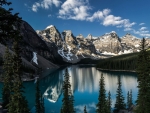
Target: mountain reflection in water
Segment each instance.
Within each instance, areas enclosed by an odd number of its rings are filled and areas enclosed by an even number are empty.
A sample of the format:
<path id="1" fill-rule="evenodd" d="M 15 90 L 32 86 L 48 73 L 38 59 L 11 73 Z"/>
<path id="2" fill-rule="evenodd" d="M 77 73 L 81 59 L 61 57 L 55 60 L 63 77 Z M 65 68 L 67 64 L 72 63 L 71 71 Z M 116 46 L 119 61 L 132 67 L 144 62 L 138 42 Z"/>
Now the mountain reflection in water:
<path id="1" fill-rule="evenodd" d="M 100 71 L 95 69 L 97 68 L 90 66 L 82 65 L 73 65 L 68 67 L 67 67 L 69 72 L 71 85 L 71 88 L 74 95 L 75 103 L 74 103 L 76 111 L 78 113 L 82 112 L 83 113 L 83 109 L 85 105 L 86 105 L 88 113 L 94 113 L 96 108 L 95 106 L 98 102 L 99 82 L 102 72 L 103 74 L 105 79 L 105 83 L 106 93 L 111 92 L 111 96 L 113 103 L 113 107 L 115 102 L 116 96 L 117 84 L 118 80 L 118 76 L 121 76 L 122 88 L 123 93 L 126 101 L 127 92 L 131 90 L 132 88 L 133 98 L 134 103 L 137 97 L 137 78 L 135 73 L 127 72 L 116 72 Z M 45 102 L 45 113 L 59 113 L 62 103 L 62 95 L 63 77 L 65 69 L 60 69 L 40 80 L 40 88 L 44 98 Z M 34 112 L 35 96 L 35 86 L 34 82 L 26 82 L 24 83 L 26 95 L 25 93 L 25 95 L 28 101 L 29 106 L 33 113 Z"/>

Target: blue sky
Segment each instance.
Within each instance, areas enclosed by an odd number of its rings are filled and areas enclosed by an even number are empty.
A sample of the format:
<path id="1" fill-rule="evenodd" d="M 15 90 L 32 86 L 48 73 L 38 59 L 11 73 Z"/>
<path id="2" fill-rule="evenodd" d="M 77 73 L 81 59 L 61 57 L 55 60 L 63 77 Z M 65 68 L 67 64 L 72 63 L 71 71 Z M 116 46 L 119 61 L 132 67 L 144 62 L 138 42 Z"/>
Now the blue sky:
<path id="1" fill-rule="evenodd" d="M 11 0 L 12 4 L 11 6 L 14 10 L 14 12 L 19 12 L 21 17 L 26 21 L 36 30 L 41 30 L 45 29 L 48 25 L 55 25 L 57 29 L 58 29 L 60 33 L 64 31 L 65 30 L 71 30 L 75 36 L 82 34 L 85 38 L 88 34 L 92 34 L 94 36 L 100 36 L 104 34 L 115 30 L 120 37 L 126 34 L 126 33 L 130 33 L 138 37 L 150 37 L 150 0 Z"/>

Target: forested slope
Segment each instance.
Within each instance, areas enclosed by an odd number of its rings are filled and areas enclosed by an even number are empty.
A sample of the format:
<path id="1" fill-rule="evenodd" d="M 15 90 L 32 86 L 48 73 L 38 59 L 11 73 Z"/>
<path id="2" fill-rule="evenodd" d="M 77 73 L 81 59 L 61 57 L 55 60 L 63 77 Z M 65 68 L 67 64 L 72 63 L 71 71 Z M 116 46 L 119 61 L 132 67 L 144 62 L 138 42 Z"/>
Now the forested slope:
<path id="1" fill-rule="evenodd" d="M 129 70 L 131 71 L 136 70 L 137 65 L 137 61 L 138 55 L 140 53 L 129 53 L 131 54 L 126 54 L 118 56 L 116 56 L 106 59 L 104 59 L 100 61 L 99 62 L 96 66 L 98 68 L 112 70 Z"/>

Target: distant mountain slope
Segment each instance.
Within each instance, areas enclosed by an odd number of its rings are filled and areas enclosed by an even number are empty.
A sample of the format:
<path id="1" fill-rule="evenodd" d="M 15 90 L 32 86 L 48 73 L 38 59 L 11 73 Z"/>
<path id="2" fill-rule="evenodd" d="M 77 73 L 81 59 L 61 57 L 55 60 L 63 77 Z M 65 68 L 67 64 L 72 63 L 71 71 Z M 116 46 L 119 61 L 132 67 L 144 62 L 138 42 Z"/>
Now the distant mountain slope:
<path id="1" fill-rule="evenodd" d="M 41 67 L 50 68 L 54 67 L 52 68 L 57 68 L 59 67 L 52 63 L 59 63 L 63 62 L 63 61 L 60 55 L 56 52 L 54 48 L 48 48 L 44 41 L 40 38 L 34 30 L 27 22 L 23 21 L 22 20 L 21 27 L 21 32 L 20 30 L 22 37 L 23 35 L 23 38 L 20 44 L 21 50 L 21 55 L 24 63 L 30 67 L 30 66 L 36 68 L 31 64 L 37 65 L 36 67 Z M 8 40 L 4 38 L 0 38 L 2 39 L 1 42 L 3 44 L 0 44 L 0 56 L 3 57 L 5 49 L 5 45 L 8 45 L 12 51 L 12 40 L 10 39 Z M 36 60 L 39 62 L 42 62 L 44 60 L 49 60 L 49 62 L 51 62 L 52 66 L 44 64 L 43 65 L 39 65 L 35 64 L 32 59 L 33 59 L 34 55 L 33 53 L 36 52 L 38 56 L 41 56 L 42 58 L 42 60 L 38 59 Z"/>

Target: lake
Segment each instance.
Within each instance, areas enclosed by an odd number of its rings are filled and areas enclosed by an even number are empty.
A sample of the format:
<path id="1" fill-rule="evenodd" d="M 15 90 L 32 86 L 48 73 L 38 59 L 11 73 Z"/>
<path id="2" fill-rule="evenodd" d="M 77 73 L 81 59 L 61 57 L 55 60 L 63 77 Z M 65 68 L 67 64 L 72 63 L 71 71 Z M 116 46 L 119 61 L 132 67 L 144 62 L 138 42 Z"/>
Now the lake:
<path id="1" fill-rule="evenodd" d="M 137 88 L 137 77 L 136 73 L 128 72 L 122 72 L 102 71 L 96 70 L 95 66 L 89 65 L 73 65 L 71 66 L 59 69 L 56 71 L 48 75 L 44 78 L 40 80 L 40 88 L 44 98 L 45 106 L 45 113 L 59 113 L 62 105 L 62 90 L 63 82 L 64 78 L 63 77 L 65 69 L 68 68 L 69 74 L 70 76 L 71 88 L 74 95 L 74 99 L 75 101 L 74 105 L 76 110 L 76 113 L 83 113 L 83 109 L 85 105 L 86 105 L 88 113 L 94 113 L 96 109 L 95 105 L 96 105 L 98 101 L 99 83 L 100 78 L 102 73 L 103 73 L 105 80 L 105 85 L 106 93 L 111 92 L 112 103 L 112 107 L 113 107 L 115 102 L 118 78 L 119 75 L 121 77 L 122 87 L 123 94 L 125 98 L 125 102 L 126 102 L 127 92 L 131 90 L 132 90 L 133 98 L 133 102 L 135 102 L 136 101 L 138 89 Z M 34 81 L 30 81 L 32 82 L 26 82 L 24 83 L 25 89 L 25 95 L 28 101 L 29 107 L 31 109 L 32 113 L 34 113 L 35 107 L 34 109 L 35 101 L 35 85 Z M 2 88 L 2 83 L 0 83 L 0 88 Z M 1 97 L 1 91 L 0 93 L 0 99 Z"/>

